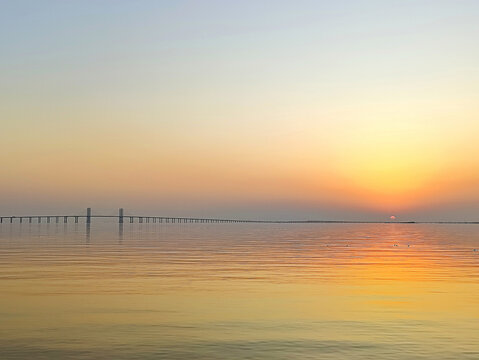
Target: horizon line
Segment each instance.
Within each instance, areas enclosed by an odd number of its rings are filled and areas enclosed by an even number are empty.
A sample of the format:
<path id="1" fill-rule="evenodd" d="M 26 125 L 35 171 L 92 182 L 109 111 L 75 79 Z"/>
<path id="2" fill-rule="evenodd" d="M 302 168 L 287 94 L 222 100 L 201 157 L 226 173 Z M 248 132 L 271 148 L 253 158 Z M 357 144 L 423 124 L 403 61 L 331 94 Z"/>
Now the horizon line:
<path id="1" fill-rule="evenodd" d="M 167 223 L 171 222 L 188 223 L 246 223 L 296 223 L 300 224 L 315 223 L 323 223 L 362 224 L 479 224 L 479 221 L 445 220 L 415 221 L 417 220 L 350 220 L 340 219 L 336 220 L 288 219 L 273 220 L 259 219 L 226 218 L 200 217 L 156 216 L 130 215 L 125 215 L 123 207 L 119 209 L 118 215 L 93 215 L 90 208 L 86 208 L 86 214 L 76 215 L 66 214 L 58 215 L 19 215 L 0 216 L 0 224 L 5 219 L 10 219 L 10 224 L 15 219 L 19 219 L 21 224 L 27 218 L 30 224 L 35 217 L 40 224 L 42 219 L 46 219 L 48 224 L 53 217 L 57 224 L 62 217 L 66 224 L 70 218 L 74 218 L 76 224 L 80 218 L 85 218 L 89 224 L 92 218 L 114 218 L 118 219 L 119 223 L 123 223 L 125 218 L 129 218 L 132 224 L 136 218 L 140 224 L 144 220 L 162 223 L 164 221 Z"/>

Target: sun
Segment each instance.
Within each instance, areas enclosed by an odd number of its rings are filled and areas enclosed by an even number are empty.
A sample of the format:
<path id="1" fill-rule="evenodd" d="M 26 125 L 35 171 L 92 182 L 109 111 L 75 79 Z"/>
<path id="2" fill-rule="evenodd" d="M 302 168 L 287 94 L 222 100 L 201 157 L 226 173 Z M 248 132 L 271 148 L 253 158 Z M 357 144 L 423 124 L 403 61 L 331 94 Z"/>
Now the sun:
<path id="1" fill-rule="evenodd" d="M 396 216 L 392 215 L 390 217 L 391 220 L 395 220 L 396 218 Z"/>

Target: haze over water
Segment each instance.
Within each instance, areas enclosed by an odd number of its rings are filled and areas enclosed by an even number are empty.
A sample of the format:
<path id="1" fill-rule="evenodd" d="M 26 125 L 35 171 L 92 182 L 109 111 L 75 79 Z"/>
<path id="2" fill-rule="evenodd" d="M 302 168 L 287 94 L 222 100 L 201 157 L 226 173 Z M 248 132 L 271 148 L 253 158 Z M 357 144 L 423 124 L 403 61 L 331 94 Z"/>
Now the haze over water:
<path id="1" fill-rule="evenodd" d="M 479 227 L 474 225 L 362 224 L 125 224 L 122 233 L 114 222 L 94 221 L 88 234 L 84 224 L 0 224 L 0 349 L 1 359 L 349 359 L 477 359 L 479 355 L 479 258 Z"/>

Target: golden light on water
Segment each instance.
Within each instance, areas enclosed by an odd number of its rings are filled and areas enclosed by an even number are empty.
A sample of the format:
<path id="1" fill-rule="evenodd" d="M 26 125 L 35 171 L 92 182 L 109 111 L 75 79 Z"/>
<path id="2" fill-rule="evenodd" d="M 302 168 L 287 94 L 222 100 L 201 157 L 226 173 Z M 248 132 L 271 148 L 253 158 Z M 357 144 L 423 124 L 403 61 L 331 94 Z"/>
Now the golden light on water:
<path id="1" fill-rule="evenodd" d="M 387 224 L 278 226 L 274 225 L 230 225 L 126 224 L 121 239 L 116 233 L 116 224 L 96 222 L 92 224 L 90 240 L 86 240 L 83 230 L 70 224 L 58 234 L 58 229 L 46 224 L 26 230 L 17 224 L 0 234 L 1 284 L 0 305 L 8 314 L 0 324 L 0 349 L 27 358 L 39 349 L 57 354 L 59 358 L 77 355 L 108 353 L 110 358 L 148 357 L 160 348 L 166 358 L 185 358 L 185 354 L 204 354 L 204 358 L 270 358 L 273 350 L 292 358 L 302 359 L 327 352 L 331 360 L 379 355 L 399 360 L 406 350 L 427 359 L 437 359 L 437 346 L 457 358 L 476 349 L 478 305 L 476 254 L 472 250 L 478 230 L 468 225 L 455 226 Z M 398 352 L 398 342 L 408 345 Z M 438 343 L 437 338 L 451 340 Z M 232 348 L 238 352 L 231 357 Z"/>

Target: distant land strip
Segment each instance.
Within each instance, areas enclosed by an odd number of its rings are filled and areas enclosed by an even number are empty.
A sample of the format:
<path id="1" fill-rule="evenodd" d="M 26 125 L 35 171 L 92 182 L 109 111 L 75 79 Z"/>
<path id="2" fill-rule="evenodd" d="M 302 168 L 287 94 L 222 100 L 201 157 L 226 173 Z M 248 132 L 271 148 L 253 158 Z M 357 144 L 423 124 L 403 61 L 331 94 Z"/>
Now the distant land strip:
<path id="1" fill-rule="evenodd" d="M 311 223 L 328 224 L 479 224 L 479 221 L 397 221 L 393 220 L 385 221 L 371 221 L 337 220 L 270 220 L 238 219 L 207 218 L 187 217 L 146 216 L 136 215 L 125 215 L 123 208 L 119 208 L 118 215 L 92 215 L 91 208 L 87 208 L 86 214 L 76 215 L 39 215 L 17 216 L 0 216 L 0 223 L 12 223 L 16 222 L 21 223 L 26 222 L 30 223 L 35 222 L 40 223 L 44 222 L 49 223 L 53 222 L 57 223 L 61 222 L 66 223 L 70 221 L 79 222 L 79 219 L 84 219 L 87 224 L 91 223 L 92 218 L 110 218 L 117 219 L 120 224 L 124 223 L 126 218 L 131 223 L 135 223 L 135 219 L 139 223 L 233 223 L 265 223 L 288 224 L 307 224 Z"/>

